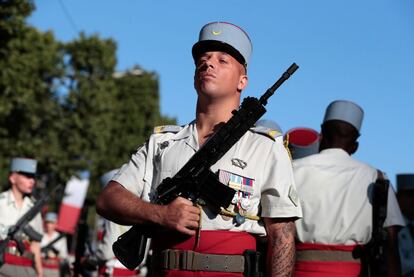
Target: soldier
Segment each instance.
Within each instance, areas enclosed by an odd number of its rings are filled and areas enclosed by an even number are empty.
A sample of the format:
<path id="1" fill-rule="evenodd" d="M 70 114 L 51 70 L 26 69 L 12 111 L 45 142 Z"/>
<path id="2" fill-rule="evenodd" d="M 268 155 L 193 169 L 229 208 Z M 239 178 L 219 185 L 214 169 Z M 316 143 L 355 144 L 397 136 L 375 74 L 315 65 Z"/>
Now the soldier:
<path id="1" fill-rule="evenodd" d="M 238 109 L 242 90 L 247 86 L 248 79 L 246 71 L 252 47 L 250 37 L 238 26 L 223 22 L 214 22 L 204 26 L 201 30 L 198 42 L 194 44 L 192 51 L 195 64 L 194 85 L 197 92 L 196 120 L 184 126 L 168 126 L 157 128 L 148 141 L 133 154 L 129 163 L 125 164 L 101 193 L 97 202 L 98 213 L 120 224 L 144 224 L 154 226 L 152 238 L 154 271 L 157 276 L 217 276 L 221 274 L 228 276 L 243 276 L 243 272 L 253 271 L 258 274 L 255 266 L 254 257 L 247 254 L 256 251 L 256 236 L 268 236 L 267 269 L 270 276 L 288 276 L 293 271 L 294 251 L 294 220 L 301 216 L 301 209 L 297 198 L 290 159 L 284 146 L 282 136 L 270 136 L 271 132 L 265 131 L 255 128 L 250 129 L 211 169 L 223 184 L 233 187 L 236 191 L 231 205 L 220 210 L 219 215 L 205 206 L 196 206 L 187 199 L 179 197 L 166 205 L 158 205 L 149 202 L 154 199 L 154 191 L 163 179 L 173 176 L 199 150 L 219 126 L 231 118 L 233 110 Z"/>
<path id="2" fill-rule="evenodd" d="M 397 174 L 397 198 L 407 226 L 403 228 L 399 233 L 399 244 L 402 269 L 402 273 L 404 277 L 414 277 L 414 174 Z"/>
<path id="3" fill-rule="evenodd" d="M 104 220 L 104 226 L 103 235 L 101 241 L 98 241 L 96 256 L 99 266 L 99 276 L 136 276 L 141 272 L 138 270 L 129 270 L 118 261 L 115 256 L 112 249 L 112 245 L 120 235 L 127 231 L 131 226 L 126 226 L 117 224 L 108 220 Z M 100 180 L 102 187 L 105 187 L 119 169 L 115 169 L 105 173 L 101 176 Z"/>
<path id="4" fill-rule="evenodd" d="M 2 239 L 4 239 L 8 228 L 14 225 L 20 217 L 24 215 L 33 205 L 34 201 L 30 196 L 35 185 L 35 181 L 37 164 L 37 160 L 26 158 L 13 158 L 11 162 L 10 173 L 8 179 L 10 187 L 8 190 L 0 194 L 0 223 L 3 228 Z M 23 242 L 27 250 L 23 254 L 19 252 L 14 241 L 10 241 L 4 255 L 4 260 L 5 264 L 0 267 L 0 276 L 43 276 L 43 271 L 41 262 L 40 247 L 40 241 L 36 241 L 32 240 L 27 236 Z M 40 213 L 28 224 L 38 233 L 43 235 L 42 225 L 42 221 Z"/>
<path id="5" fill-rule="evenodd" d="M 293 161 L 295 178 L 303 210 L 304 217 L 296 222 L 298 246 L 297 251 L 296 276 L 359 276 L 361 269 L 361 263 L 352 252 L 370 241 L 373 228 L 373 211 L 371 201 L 373 184 L 382 174 L 376 169 L 351 157 L 357 150 L 358 146 L 357 138 L 359 137 L 363 116 L 363 109 L 351 101 L 334 101 L 327 108 L 321 130 L 320 153 Z M 387 258 L 389 276 L 399 276 L 399 266 L 397 234 L 400 226 L 405 225 L 392 187 L 388 188 L 388 202 L 385 222 L 383 226 L 387 230 L 389 251 Z"/>
<path id="6" fill-rule="evenodd" d="M 319 145 L 320 137 L 317 131 L 310 128 L 300 127 L 296 127 L 298 128 L 293 128 L 288 131 L 285 135 L 285 140 L 287 143 L 293 160 L 305 157 L 319 152 Z"/>
<path id="7" fill-rule="evenodd" d="M 62 234 L 56 231 L 57 221 L 57 214 L 54 212 L 47 212 L 44 218 L 44 225 L 45 233 L 42 239 L 41 243 L 42 261 L 44 272 L 44 277 L 61 276 L 60 271 L 61 265 L 67 264 L 68 253 L 66 237 Z"/>

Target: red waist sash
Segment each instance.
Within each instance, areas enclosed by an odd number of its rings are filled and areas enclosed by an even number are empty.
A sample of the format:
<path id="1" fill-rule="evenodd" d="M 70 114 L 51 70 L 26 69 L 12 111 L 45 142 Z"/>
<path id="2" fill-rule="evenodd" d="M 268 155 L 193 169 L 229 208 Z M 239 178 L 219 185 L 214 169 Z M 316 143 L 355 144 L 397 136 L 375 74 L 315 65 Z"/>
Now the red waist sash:
<path id="1" fill-rule="evenodd" d="M 4 263 L 7 264 L 22 266 L 27 267 L 32 267 L 33 265 L 33 255 L 30 251 L 30 244 L 27 240 L 23 242 L 25 247 L 25 253 L 21 254 L 17 249 L 17 243 L 14 241 L 9 241 L 5 252 L 4 255 Z"/>
<path id="2" fill-rule="evenodd" d="M 42 264 L 43 268 L 58 270 L 59 270 L 60 266 L 60 263 L 61 259 L 56 257 L 51 257 L 47 258 L 42 258 Z"/>
<path id="3" fill-rule="evenodd" d="M 100 266 L 98 270 L 99 276 L 136 276 L 141 272 L 138 270 L 130 270 L 125 268 L 121 268 L 115 267 L 109 268 L 104 265 L 102 266 Z"/>
<path id="4" fill-rule="evenodd" d="M 359 260 L 351 261 L 347 261 L 335 260 L 334 255 L 333 256 L 332 260 L 325 260 L 321 261 L 315 260 L 297 260 L 295 266 L 295 277 L 326 277 L 330 276 L 347 277 L 355 277 L 359 276 L 361 269 L 361 265 Z M 346 252 L 350 253 L 354 250 L 357 245 L 336 245 L 322 244 L 304 243 L 300 243 L 295 247 L 299 257 L 301 251 L 320 251 L 326 252 L 329 256 L 329 251 L 336 252 Z"/>

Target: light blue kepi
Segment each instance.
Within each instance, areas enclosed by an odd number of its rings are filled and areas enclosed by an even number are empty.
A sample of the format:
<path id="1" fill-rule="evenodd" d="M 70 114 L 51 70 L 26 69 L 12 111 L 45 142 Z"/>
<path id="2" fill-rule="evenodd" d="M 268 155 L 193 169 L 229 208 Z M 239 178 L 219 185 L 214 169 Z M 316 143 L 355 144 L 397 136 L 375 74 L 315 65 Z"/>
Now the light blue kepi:
<path id="1" fill-rule="evenodd" d="M 360 131 L 364 114 L 363 109 L 357 104 L 350 101 L 344 100 L 336 100 L 329 104 L 326 110 L 325 115 L 323 122 L 326 122 L 332 120 L 340 120 L 348 123 L 355 127 L 360 134 Z"/>
<path id="2" fill-rule="evenodd" d="M 20 173 L 31 174 L 36 175 L 37 163 L 36 159 L 24 158 L 17 157 L 12 159 L 10 168 L 10 172 L 15 172 Z"/>
<path id="3" fill-rule="evenodd" d="M 47 222 L 52 222 L 56 223 L 58 218 L 57 214 L 54 212 L 47 212 L 44 218 L 44 221 Z"/>
<path id="4" fill-rule="evenodd" d="M 200 32 L 198 42 L 193 45 L 192 52 L 193 57 L 196 62 L 200 55 L 208 51 L 220 51 L 228 53 L 247 68 L 252 51 L 252 44 L 250 38 L 244 30 L 233 24 L 225 22 L 212 22 L 203 26 Z"/>

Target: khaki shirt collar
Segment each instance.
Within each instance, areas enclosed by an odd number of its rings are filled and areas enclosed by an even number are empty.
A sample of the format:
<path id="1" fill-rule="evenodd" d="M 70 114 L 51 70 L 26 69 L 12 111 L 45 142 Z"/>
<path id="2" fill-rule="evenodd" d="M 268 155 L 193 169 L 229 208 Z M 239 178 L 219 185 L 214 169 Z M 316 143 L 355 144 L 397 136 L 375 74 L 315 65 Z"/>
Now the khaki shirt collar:
<path id="1" fill-rule="evenodd" d="M 195 119 L 192 122 L 184 126 L 184 128 L 178 133 L 174 136 L 173 140 L 177 141 L 180 140 L 184 140 L 187 145 L 191 147 L 196 152 L 199 148 L 198 140 L 198 136 Z"/>
<path id="2" fill-rule="evenodd" d="M 10 206 L 12 205 L 17 208 L 16 203 L 16 201 L 14 195 L 11 188 L 7 192 L 7 205 Z M 23 199 L 23 203 L 22 208 L 28 206 L 26 207 L 31 207 L 32 205 L 30 198 L 25 196 Z"/>

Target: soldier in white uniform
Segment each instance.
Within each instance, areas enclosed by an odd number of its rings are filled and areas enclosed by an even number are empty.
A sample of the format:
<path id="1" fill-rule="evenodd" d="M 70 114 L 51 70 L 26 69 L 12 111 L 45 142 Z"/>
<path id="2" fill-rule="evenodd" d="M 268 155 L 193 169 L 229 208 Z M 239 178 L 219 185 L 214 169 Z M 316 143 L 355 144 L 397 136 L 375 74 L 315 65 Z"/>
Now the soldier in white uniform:
<path id="1" fill-rule="evenodd" d="M 296 276 L 358 276 L 361 269 L 360 261 L 353 256 L 352 252 L 357 245 L 365 245 L 370 241 L 372 232 L 372 205 L 370 201 L 372 185 L 379 176 L 377 169 L 350 157 L 357 151 L 361 125 L 363 117 L 363 110 L 353 102 L 347 101 L 334 101 L 327 108 L 322 126 L 322 139 L 320 145 L 320 153 L 300 159 L 294 160 L 294 172 L 299 196 L 303 210 L 303 218 L 296 222 L 298 244 L 297 249 L 297 255 Z M 398 230 L 404 223 L 392 186 L 389 185 L 387 213 L 384 227 L 387 231 L 389 244 L 388 267 L 390 276 L 399 276 L 399 266 L 398 251 L 396 247 Z"/>
<path id="2" fill-rule="evenodd" d="M 414 277 L 414 174 L 397 174 L 397 198 L 402 212 L 405 220 L 406 226 L 399 233 L 399 243 L 402 272 L 402 276 L 407 277 Z"/>
<path id="3" fill-rule="evenodd" d="M 157 128 L 148 141 L 133 154 L 129 163 L 125 164 L 99 196 L 97 203 L 98 212 L 109 219 L 122 224 L 155 224 L 154 235 L 152 240 L 154 255 L 153 263 L 158 265 L 158 274 L 172 276 L 217 276 L 220 272 L 227 271 L 228 276 L 243 276 L 244 266 L 244 252 L 248 249 L 256 250 L 255 236 L 268 236 L 267 269 L 270 275 L 289 275 L 293 269 L 294 251 L 294 220 L 301 216 L 301 210 L 295 187 L 290 159 L 284 146 L 282 136 L 272 137 L 273 131 L 263 127 L 249 130 L 211 169 L 222 183 L 233 188 L 237 191 L 230 206 L 216 214 L 207 207 L 194 206 L 190 200 L 179 197 L 163 206 L 150 203 L 153 198 L 155 190 L 162 180 L 175 174 L 206 141 L 223 122 L 227 122 L 232 115 L 232 111 L 239 107 L 242 90 L 247 86 L 246 68 L 252 50 L 250 39 L 242 29 L 230 23 L 215 22 L 205 25 L 201 30 L 199 40 L 193 47 L 193 55 L 196 66 L 194 78 L 194 82 L 198 97 L 195 120 L 183 127 L 171 126 Z M 181 260 L 189 255 L 196 257 L 192 262 Z"/>
<path id="4" fill-rule="evenodd" d="M 30 210 L 34 203 L 30 196 L 35 185 L 35 181 L 37 161 L 33 159 L 23 158 L 13 158 L 11 162 L 10 172 L 8 180 L 10 185 L 8 190 L 0 194 L 0 226 L 2 230 L 1 239 L 6 237 L 8 228 L 14 225 L 26 212 Z M 0 276 L 43 276 L 43 271 L 41 262 L 40 247 L 40 241 L 31 241 L 28 237 L 24 242 L 27 250 L 22 254 L 18 251 L 15 242 L 11 241 L 8 246 L 4 254 L 4 259 L 5 263 L 0 267 Z M 43 235 L 42 221 L 40 213 L 28 224 L 38 233 Z"/>
<path id="5" fill-rule="evenodd" d="M 96 257 L 99 265 L 99 276 L 136 276 L 139 274 L 139 270 L 135 270 L 131 271 L 121 264 L 115 256 L 112 249 L 112 245 L 117 239 L 121 235 L 127 231 L 131 226 L 126 226 L 117 224 L 108 220 L 104 220 L 104 228 L 102 240 L 98 242 L 97 246 Z M 101 176 L 100 180 L 102 187 L 105 187 L 119 169 L 115 169 L 105 173 Z"/>
<path id="6" fill-rule="evenodd" d="M 46 251 L 42 249 L 42 259 L 44 274 L 45 277 L 60 276 L 60 270 L 61 264 L 67 262 L 68 256 L 67 241 L 66 236 L 56 231 L 57 221 L 58 217 L 55 212 L 46 212 L 44 219 L 44 223 L 45 233 L 41 241 L 41 248 L 47 247 Z M 53 242 L 50 246 L 49 244 Z"/>

